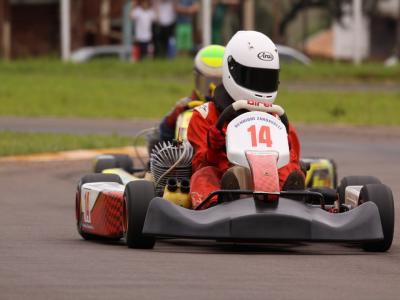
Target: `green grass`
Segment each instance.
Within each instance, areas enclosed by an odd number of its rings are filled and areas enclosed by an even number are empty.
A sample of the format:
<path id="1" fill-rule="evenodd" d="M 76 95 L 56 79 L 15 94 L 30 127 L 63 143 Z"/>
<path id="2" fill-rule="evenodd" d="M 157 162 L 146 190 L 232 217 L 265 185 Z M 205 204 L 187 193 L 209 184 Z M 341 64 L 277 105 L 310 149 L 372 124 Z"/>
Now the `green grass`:
<path id="1" fill-rule="evenodd" d="M 113 135 L 81 135 L 42 133 L 18 133 L 7 131 L 2 131 L 0 134 L 0 156 L 18 155 L 38 153 L 49 152 L 54 152 L 66 150 L 81 149 L 91 149 L 115 147 L 132 145 L 132 138 Z"/>
<path id="2" fill-rule="evenodd" d="M 81 65 L 63 64 L 56 60 L 43 59 L 20 61 L 9 63 L 0 62 L 0 116 L 39 116 L 102 118 L 159 118 L 165 114 L 179 98 L 189 94 L 192 87 L 192 60 L 188 58 L 172 61 L 147 61 L 135 64 L 129 64 L 114 60 L 101 60 Z M 398 114 L 400 110 L 400 92 L 342 91 L 289 91 L 282 85 L 277 100 L 286 110 L 291 121 L 309 123 L 337 123 L 383 125 L 400 125 Z M 281 82 L 326 83 L 341 83 L 388 83 L 400 85 L 400 67 L 386 68 L 378 64 L 370 63 L 357 67 L 350 64 L 338 63 L 317 62 L 309 67 L 294 64 L 281 66 Z M 104 148 L 131 145 L 133 140 L 128 137 L 96 135 L 77 136 L 68 134 L 16 133 L 5 131 L 0 133 L 0 156 L 49 152 L 78 149 Z"/>
<path id="3" fill-rule="evenodd" d="M 281 81 L 310 81 L 334 83 L 368 83 L 372 82 L 381 83 L 395 83 L 400 84 L 400 66 L 388 68 L 383 66 L 383 63 L 376 63 L 368 62 L 358 66 L 356 66 L 350 63 L 336 62 L 317 61 L 308 67 L 298 64 L 286 64 L 281 66 Z"/>
<path id="4" fill-rule="evenodd" d="M 0 116 L 44 116 L 98 118 L 161 118 L 179 98 L 189 94 L 192 87 L 192 60 L 187 58 L 170 61 L 149 61 L 133 64 L 124 63 L 117 60 L 100 60 L 81 65 L 63 64 L 56 60 L 48 60 L 44 59 L 20 61 L 9 63 L 0 63 Z M 365 124 L 371 121 L 374 124 L 399 124 L 397 116 L 392 118 L 399 104 L 400 94 L 395 92 L 349 92 L 345 93 L 333 91 L 315 92 L 289 92 L 281 89 L 277 103 L 283 104 L 290 113 L 293 120 L 308 122 L 344 122 Z M 351 64 L 338 63 L 316 62 L 310 67 L 294 64 L 282 65 L 281 74 L 281 82 L 299 81 L 306 82 L 346 83 L 369 82 L 400 84 L 400 67 L 386 68 L 379 64 L 369 63 L 356 67 Z M 385 113 L 369 113 L 378 107 Z"/>
<path id="5" fill-rule="evenodd" d="M 191 88 L 191 81 L 190 60 L 185 60 L 158 62 L 146 62 L 139 64 L 128 64 L 112 60 L 98 61 L 88 64 L 77 65 L 71 64 L 62 64 L 55 61 L 34 60 L 0 65 L 0 115 L 31 116 L 83 117 L 98 118 L 106 117 L 113 118 L 140 118 L 159 117 L 170 109 L 175 101 L 187 94 Z"/>
<path id="6" fill-rule="evenodd" d="M 400 126 L 400 120 L 398 113 L 400 110 L 400 93 L 360 92 L 294 92 L 280 91 L 277 102 L 283 106 L 286 110 L 290 120 L 295 122 L 314 123 L 337 123 L 363 125 L 383 125 Z"/>

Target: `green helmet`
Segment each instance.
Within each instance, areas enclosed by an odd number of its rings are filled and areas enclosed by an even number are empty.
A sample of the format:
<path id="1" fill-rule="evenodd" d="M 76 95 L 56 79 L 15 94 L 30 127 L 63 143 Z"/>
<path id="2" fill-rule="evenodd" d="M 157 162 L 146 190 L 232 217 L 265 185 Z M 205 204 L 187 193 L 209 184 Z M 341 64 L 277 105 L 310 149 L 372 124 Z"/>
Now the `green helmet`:
<path id="1" fill-rule="evenodd" d="M 197 54 L 194 61 L 195 83 L 196 91 L 200 99 L 204 99 L 206 95 L 213 96 L 214 91 L 216 86 L 221 83 L 222 73 L 222 65 L 225 47 L 218 45 L 210 45 L 201 49 Z"/>

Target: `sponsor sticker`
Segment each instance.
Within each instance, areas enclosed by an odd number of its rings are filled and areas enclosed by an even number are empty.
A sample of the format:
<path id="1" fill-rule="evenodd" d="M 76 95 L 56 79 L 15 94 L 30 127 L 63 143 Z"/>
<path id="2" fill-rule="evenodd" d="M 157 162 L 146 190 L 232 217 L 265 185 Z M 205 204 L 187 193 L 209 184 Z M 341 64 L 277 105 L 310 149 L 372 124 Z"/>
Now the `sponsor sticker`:
<path id="1" fill-rule="evenodd" d="M 272 61 L 274 58 L 273 54 L 267 51 L 263 51 L 263 52 L 258 53 L 258 55 L 257 55 L 260 60 L 267 61 Z"/>
<path id="2" fill-rule="evenodd" d="M 84 222 L 87 223 L 91 223 L 90 208 L 90 200 L 89 198 L 90 194 L 87 190 L 84 195 Z"/>
<path id="3" fill-rule="evenodd" d="M 208 115 L 209 109 L 209 103 L 205 103 L 205 104 L 196 107 L 195 110 L 199 112 L 204 119 L 206 119 Z"/>

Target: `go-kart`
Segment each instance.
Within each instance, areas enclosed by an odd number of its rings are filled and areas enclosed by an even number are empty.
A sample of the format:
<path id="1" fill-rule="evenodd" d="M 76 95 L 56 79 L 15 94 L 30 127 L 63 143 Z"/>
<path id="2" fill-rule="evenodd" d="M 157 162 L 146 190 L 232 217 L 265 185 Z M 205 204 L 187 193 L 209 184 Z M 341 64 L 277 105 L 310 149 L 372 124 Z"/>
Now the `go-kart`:
<path id="1" fill-rule="evenodd" d="M 151 155 L 152 150 L 159 141 L 159 132 L 158 128 L 150 128 L 142 131 L 135 138 L 134 148 L 136 151 L 136 156 L 143 165 L 139 168 L 134 168 L 133 162 L 132 158 L 125 154 L 103 154 L 96 157 L 93 165 L 95 173 L 102 173 L 115 174 L 119 175 L 125 184 L 138 178 L 143 177 L 144 172 L 149 169 L 146 163 Z M 337 168 L 334 160 L 326 158 L 316 157 L 304 157 L 300 159 L 302 167 L 306 173 L 305 181 L 306 187 L 313 188 L 337 188 Z M 175 127 L 175 139 L 182 141 L 187 140 L 187 129 L 195 107 L 202 105 L 204 101 L 190 101 L 187 105 L 188 109 L 178 116 Z M 137 150 L 137 143 L 142 135 L 146 135 L 148 147 L 148 156 L 143 158 Z"/>
<path id="2" fill-rule="evenodd" d="M 229 161 L 234 165 L 251 169 L 252 185 L 247 189 L 213 191 L 200 205 L 193 209 L 186 208 L 176 204 L 174 200 L 159 196 L 153 180 L 139 179 L 123 184 L 120 177 L 115 174 L 95 174 L 84 176 L 78 186 L 76 201 L 76 213 L 78 230 L 84 239 L 95 239 L 99 238 L 116 239 L 125 238 L 127 245 L 132 248 L 153 248 L 158 237 L 175 238 L 208 239 L 223 241 L 248 242 L 295 241 L 357 243 L 366 251 L 387 251 L 392 244 L 394 225 L 394 212 L 393 197 L 390 188 L 371 177 L 344 177 L 337 192 L 331 189 L 279 191 L 278 170 L 289 162 L 289 149 L 287 139 L 288 122 L 286 115 L 281 107 L 252 101 L 237 101 L 226 109 L 220 116 L 217 125 L 218 129 L 237 112 L 245 110 L 249 111 L 233 118 L 228 125 L 226 135 L 226 148 Z M 174 175 L 174 170 L 169 170 L 169 175 Z M 177 189 L 176 180 L 172 185 Z M 211 200 L 214 206 L 208 207 Z"/>

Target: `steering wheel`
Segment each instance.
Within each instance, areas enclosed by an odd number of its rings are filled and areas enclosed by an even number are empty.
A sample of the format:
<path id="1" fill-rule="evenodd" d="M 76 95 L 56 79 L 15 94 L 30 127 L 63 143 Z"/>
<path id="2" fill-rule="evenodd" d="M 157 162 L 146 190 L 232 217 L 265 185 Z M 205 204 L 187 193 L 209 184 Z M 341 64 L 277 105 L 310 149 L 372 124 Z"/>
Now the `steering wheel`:
<path id="1" fill-rule="evenodd" d="M 225 122 L 231 120 L 239 110 L 255 111 L 259 111 L 268 113 L 272 114 L 273 113 L 278 115 L 281 121 L 284 125 L 286 129 L 287 133 L 289 133 L 289 122 L 286 114 L 284 110 L 281 106 L 272 104 L 268 105 L 262 102 L 254 101 L 238 100 L 233 103 L 224 109 L 224 110 L 220 115 L 216 123 L 216 128 L 222 132 L 222 129 Z"/>

